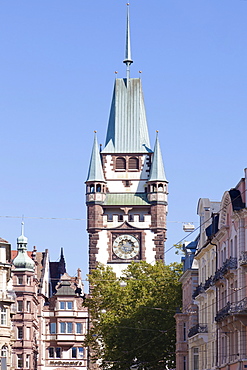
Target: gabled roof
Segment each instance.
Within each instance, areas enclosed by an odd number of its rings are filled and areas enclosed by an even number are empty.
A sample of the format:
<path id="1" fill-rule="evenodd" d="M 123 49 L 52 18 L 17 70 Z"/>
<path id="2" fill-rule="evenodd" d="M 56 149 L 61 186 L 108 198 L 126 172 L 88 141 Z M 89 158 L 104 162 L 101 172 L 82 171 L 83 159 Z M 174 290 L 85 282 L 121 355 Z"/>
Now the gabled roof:
<path id="1" fill-rule="evenodd" d="M 100 155 L 99 150 L 99 148 L 96 134 L 95 132 L 93 148 L 90 161 L 88 174 L 86 182 L 87 181 L 105 181 L 104 177 L 103 172 Z"/>
<path id="2" fill-rule="evenodd" d="M 159 140 L 157 134 L 156 139 L 154 151 L 151 167 L 149 179 L 149 181 L 167 181 L 165 173 L 164 167 L 161 150 Z"/>
<path id="3" fill-rule="evenodd" d="M 105 147 L 101 153 L 144 153 L 153 152 L 150 148 L 150 144 L 147 124 L 141 80 L 138 78 L 133 78 L 129 79 L 116 79 L 115 84 L 112 101 L 106 139 Z"/>

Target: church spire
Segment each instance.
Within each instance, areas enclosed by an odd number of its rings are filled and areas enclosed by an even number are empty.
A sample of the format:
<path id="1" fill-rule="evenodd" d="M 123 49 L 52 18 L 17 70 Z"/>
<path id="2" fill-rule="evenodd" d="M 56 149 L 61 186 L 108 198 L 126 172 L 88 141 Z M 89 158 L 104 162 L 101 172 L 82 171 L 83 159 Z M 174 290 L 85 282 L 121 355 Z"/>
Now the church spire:
<path id="1" fill-rule="evenodd" d="M 126 34 L 126 43 L 125 58 L 123 61 L 124 64 L 125 62 L 127 69 L 127 79 L 131 78 L 130 77 L 130 66 L 133 62 L 133 60 L 131 58 L 131 53 L 130 36 L 130 30 L 129 13 L 129 3 L 127 3 L 127 17 Z"/>

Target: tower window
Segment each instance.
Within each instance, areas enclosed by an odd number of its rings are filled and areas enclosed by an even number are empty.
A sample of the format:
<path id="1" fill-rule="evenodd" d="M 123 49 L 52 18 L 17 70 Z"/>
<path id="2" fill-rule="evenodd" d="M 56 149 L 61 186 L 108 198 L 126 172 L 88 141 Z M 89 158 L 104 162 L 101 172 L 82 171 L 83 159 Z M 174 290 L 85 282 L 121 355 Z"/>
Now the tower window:
<path id="1" fill-rule="evenodd" d="M 125 158 L 121 157 L 117 157 L 119 158 L 116 158 L 116 169 L 119 170 L 126 170 L 126 162 Z"/>
<path id="2" fill-rule="evenodd" d="M 138 158 L 135 157 L 131 157 L 129 160 L 129 170 L 138 170 L 139 168 L 139 162 Z"/>
<path id="3" fill-rule="evenodd" d="M 95 189 L 94 191 L 94 185 L 92 185 L 94 184 L 90 185 L 90 193 L 94 193 Z"/>
<path id="4" fill-rule="evenodd" d="M 159 184 L 158 187 L 158 191 L 163 191 L 163 184 Z"/>
<path id="5" fill-rule="evenodd" d="M 96 192 L 101 192 L 101 185 L 99 184 L 97 184 L 96 188 Z"/>

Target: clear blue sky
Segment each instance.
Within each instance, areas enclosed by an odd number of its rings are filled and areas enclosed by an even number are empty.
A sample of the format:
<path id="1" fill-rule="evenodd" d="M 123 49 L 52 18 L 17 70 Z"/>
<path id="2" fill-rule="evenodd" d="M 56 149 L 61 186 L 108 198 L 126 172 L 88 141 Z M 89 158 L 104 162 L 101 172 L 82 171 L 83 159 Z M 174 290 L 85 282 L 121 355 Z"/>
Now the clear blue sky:
<path id="1" fill-rule="evenodd" d="M 82 268 L 83 276 L 87 273 L 88 247 L 86 228 L 85 185 L 93 137 L 93 130 L 98 130 L 98 142 L 104 142 L 116 69 L 119 77 L 125 77 L 124 54 L 126 15 L 126 2 L 121 0 L 110 1 L 94 0 L 89 1 L 77 0 L 1 0 L 0 5 L 0 85 L 1 170 L 0 205 L 0 236 L 10 241 L 14 250 L 21 227 L 21 219 L 3 216 L 25 216 L 25 233 L 29 240 L 29 249 L 36 245 L 39 251 L 49 248 L 52 261 L 58 259 L 61 245 L 64 249 L 68 272 L 74 276 L 78 267 Z M 221 200 L 224 191 L 235 186 L 241 177 L 246 166 L 247 106 L 246 102 L 247 90 L 247 24 L 246 20 L 247 0 L 132 0 L 130 5 L 132 52 L 134 63 L 131 68 L 131 77 L 138 77 L 141 70 L 149 128 L 152 145 L 155 137 L 155 129 L 159 132 L 169 189 L 168 239 L 166 245 L 167 249 L 185 236 L 181 222 L 198 221 L 196 211 L 199 197 L 208 197 L 213 200 Z M 168 263 L 178 258 L 172 250 L 166 256 Z M 82 220 L 61 220 L 62 217 Z"/>

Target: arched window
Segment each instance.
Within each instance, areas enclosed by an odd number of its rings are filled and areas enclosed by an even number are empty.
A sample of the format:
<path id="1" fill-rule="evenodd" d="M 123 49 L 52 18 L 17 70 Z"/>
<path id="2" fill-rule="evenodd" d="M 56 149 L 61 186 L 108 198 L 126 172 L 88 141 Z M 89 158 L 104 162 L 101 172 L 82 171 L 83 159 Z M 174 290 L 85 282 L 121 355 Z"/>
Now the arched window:
<path id="1" fill-rule="evenodd" d="M 158 187 L 158 191 L 163 191 L 163 184 L 159 184 Z"/>
<path id="2" fill-rule="evenodd" d="M 1 351 L 1 357 L 7 357 L 7 346 L 2 346 Z"/>
<path id="3" fill-rule="evenodd" d="M 116 158 L 116 169 L 121 170 L 125 170 L 126 168 L 126 162 L 125 158 L 121 157 L 117 157 L 119 158 Z"/>
<path id="4" fill-rule="evenodd" d="M 101 185 L 99 184 L 97 184 L 96 188 L 96 192 L 101 192 Z"/>
<path id="5" fill-rule="evenodd" d="M 94 185 L 92 185 L 94 184 L 90 185 L 90 193 L 94 193 Z"/>
<path id="6" fill-rule="evenodd" d="M 138 170 L 139 168 L 139 162 L 138 158 L 134 157 L 130 157 L 132 158 L 129 158 L 129 166 L 128 166 L 130 170 Z"/>

